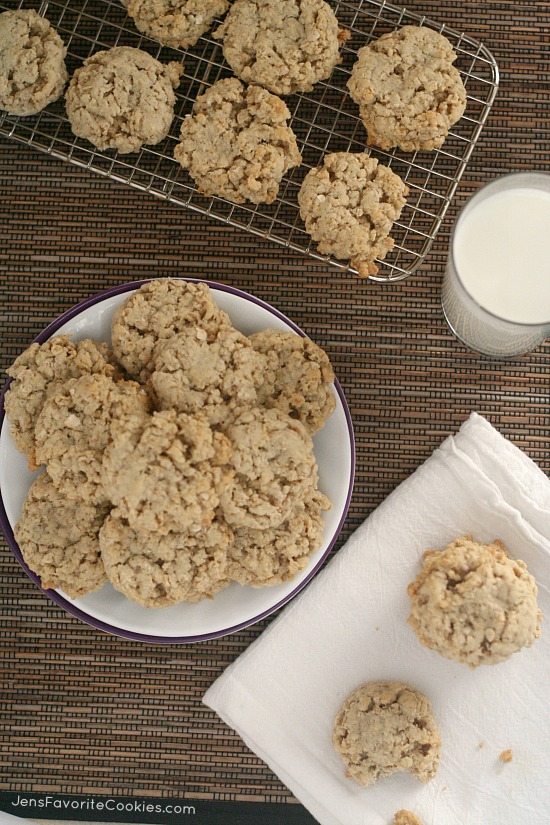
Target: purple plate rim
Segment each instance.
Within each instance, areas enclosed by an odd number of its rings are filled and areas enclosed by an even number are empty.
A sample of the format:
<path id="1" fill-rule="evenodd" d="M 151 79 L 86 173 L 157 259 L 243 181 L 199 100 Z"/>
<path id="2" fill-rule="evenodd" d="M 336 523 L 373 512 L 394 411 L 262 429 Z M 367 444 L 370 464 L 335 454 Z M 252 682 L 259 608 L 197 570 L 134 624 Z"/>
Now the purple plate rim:
<path id="1" fill-rule="evenodd" d="M 192 644 L 228 636 L 259 622 L 285 605 L 303 590 L 320 569 L 337 540 L 347 516 L 353 492 L 355 475 L 355 439 L 350 411 L 341 386 L 335 378 L 334 386 L 342 404 L 347 424 L 351 451 L 350 477 L 346 499 L 341 518 L 325 552 L 304 580 L 284 598 L 259 614 L 233 626 L 209 633 L 191 636 L 167 637 L 138 633 L 111 625 L 86 613 L 55 591 L 42 588 L 39 577 L 25 564 L 8 519 L 0 488 L 0 528 L 13 554 L 27 575 L 44 594 L 68 613 L 94 628 L 121 638 L 154 644 Z M 87 298 L 67 310 L 50 323 L 32 342 L 44 343 L 65 323 L 92 306 L 116 295 L 138 289 L 144 284 L 156 279 L 148 278 L 115 286 Z M 193 278 L 180 278 L 187 281 L 205 283 L 212 289 L 235 295 L 262 307 L 281 320 L 302 337 L 307 337 L 304 331 L 284 314 L 266 302 L 240 289 L 212 281 Z M 13 379 L 9 378 L 0 394 L 0 433 L 5 421 L 4 397 Z"/>

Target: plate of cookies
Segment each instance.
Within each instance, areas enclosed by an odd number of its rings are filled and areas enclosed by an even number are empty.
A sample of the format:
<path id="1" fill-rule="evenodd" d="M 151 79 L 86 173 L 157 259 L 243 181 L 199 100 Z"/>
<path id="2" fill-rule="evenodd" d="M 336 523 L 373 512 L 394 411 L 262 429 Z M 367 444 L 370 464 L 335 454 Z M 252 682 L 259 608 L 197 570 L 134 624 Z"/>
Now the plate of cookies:
<path id="1" fill-rule="evenodd" d="M 0 525 L 12 550 L 31 579 L 70 614 L 103 631 L 147 642 L 187 643 L 228 635 L 265 617 L 296 596 L 318 570 L 337 539 L 349 507 L 354 479 L 354 436 L 349 410 L 326 353 L 279 311 L 248 293 L 214 282 L 161 278 L 121 285 L 82 301 L 50 324 L 7 370 L 10 378 L 2 394 L 0 444 Z"/>

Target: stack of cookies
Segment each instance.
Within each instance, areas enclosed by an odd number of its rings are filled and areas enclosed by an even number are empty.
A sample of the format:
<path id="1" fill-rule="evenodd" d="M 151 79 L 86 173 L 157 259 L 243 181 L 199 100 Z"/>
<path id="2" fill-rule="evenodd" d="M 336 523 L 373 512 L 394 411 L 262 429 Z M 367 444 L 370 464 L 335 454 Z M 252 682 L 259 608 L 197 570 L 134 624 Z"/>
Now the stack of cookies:
<path id="1" fill-rule="evenodd" d="M 311 341 L 289 332 L 265 330 L 248 338 L 233 327 L 228 316 L 218 308 L 206 284 L 163 279 L 146 283 L 120 306 L 112 321 L 112 349 L 87 339 L 78 343 L 59 335 L 22 353 L 8 372 L 14 379 L 4 401 L 15 445 L 27 454 L 30 469 L 46 468 L 31 487 L 14 533 L 26 562 L 46 587 L 60 587 L 73 598 L 97 590 L 108 580 L 130 599 L 150 608 L 210 598 L 233 581 L 259 588 L 287 581 L 303 570 L 323 540 L 323 512 L 332 505 L 320 491 L 312 438 L 335 408 L 332 367 L 325 353 Z"/>

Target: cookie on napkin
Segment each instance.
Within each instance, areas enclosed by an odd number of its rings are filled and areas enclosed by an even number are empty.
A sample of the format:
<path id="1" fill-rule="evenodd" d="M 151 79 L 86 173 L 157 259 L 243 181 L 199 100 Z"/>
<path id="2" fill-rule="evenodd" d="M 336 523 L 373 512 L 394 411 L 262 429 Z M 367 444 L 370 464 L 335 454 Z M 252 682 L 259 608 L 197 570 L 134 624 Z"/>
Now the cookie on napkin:
<path id="1" fill-rule="evenodd" d="M 449 439 L 367 519 L 319 576 L 207 691 L 203 701 L 217 712 L 272 769 L 322 825 L 388 825 L 397 809 L 413 810 L 422 822 L 446 825 L 469 823 L 530 825 L 547 821 L 550 756 L 547 739 L 550 716 L 546 687 L 550 679 L 550 636 L 543 632 L 537 644 L 493 668 L 470 669 L 437 656 L 420 645 L 406 622 L 409 610 L 407 585 L 415 576 L 424 550 L 470 532 L 487 542 L 499 535 L 513 558 L 522 558 L 538 583 L 541 613 L 550 613 L 550 481 L 535 464 L 476 413 Z M 405 773 L 394 774 L 363 790 L 345 774 L 332 742 L 333 720 L 346 697 L 360 684 L 383 680 L 409 683 L 430 697 L 441 736 L 441 762 L 437 775 L 424 786 Z M 503 766 L 495 756 L 505 748 L 513 749 L 513 763 Z"/>

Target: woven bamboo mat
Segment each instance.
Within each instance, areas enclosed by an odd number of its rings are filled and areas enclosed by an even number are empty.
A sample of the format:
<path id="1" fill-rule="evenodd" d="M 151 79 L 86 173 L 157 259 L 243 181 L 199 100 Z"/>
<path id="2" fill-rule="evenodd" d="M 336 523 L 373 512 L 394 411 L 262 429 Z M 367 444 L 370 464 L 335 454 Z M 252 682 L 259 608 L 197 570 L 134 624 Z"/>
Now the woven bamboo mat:
<path id="1" fill-rule="evenodd" d="M 410 280 L 390 286 L 363 282 L 276 246 L 1 139 L 0 144 L 0 235 L 1 361 L 4 369 L 49 321 L 76 302 L 111 285 L 149 276 L 195 276 L 219 281 L 245 289 L 277 306 L 327 349 L 351 407 L 357 442 L 356 493 L 339 543 L 475 409 L 550 473 L 549 388 L 550 342 L 528 357 L 500 364 L 466 351 L 447 331 L 438 299 L 451 221 L 463 199 L 489 178 L 513 170 L 550 168 L 550 53 L 548 49 L 550 2 L 455 2 L 451 0 L 411 0 L 409 8 L 482 40 L 494 52 L 501 70 L 501 87 L 493 111 L 428 260 Z M 63 613 L 33 586 L 3 544 L 0 556 L 2 700 L 0 790 L 140 795 L 268 802 L 293 802 L 290 792 L 200 701 L 205 689 L 266 626 L 270 619 L 225 639 L 184 647 L 149 646 L 103 635 Z"/>

